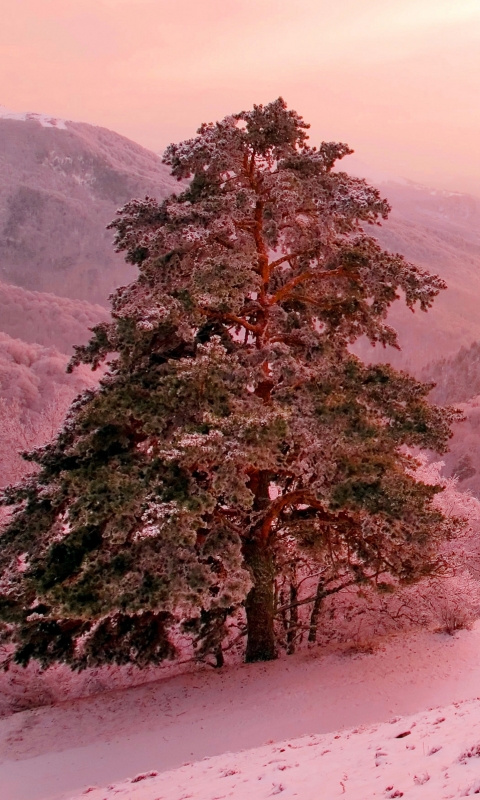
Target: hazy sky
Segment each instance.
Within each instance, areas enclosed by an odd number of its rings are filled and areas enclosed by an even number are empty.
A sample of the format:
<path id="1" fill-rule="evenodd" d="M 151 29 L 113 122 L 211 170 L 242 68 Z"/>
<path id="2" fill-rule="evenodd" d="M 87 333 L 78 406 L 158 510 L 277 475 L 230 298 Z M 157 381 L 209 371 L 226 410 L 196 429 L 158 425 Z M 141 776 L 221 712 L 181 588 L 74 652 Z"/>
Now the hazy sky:
<path id="1" fill-rule="evenodd" d="M 312 124 L 311 138 L 314 143 L 322 139 L 347 141 L 360 158 L 377 169 L 450 188 L 480 192 L 480 0 L 3 0 L 0 34 L 0 103 L 15 111 L 38 111 L 107 126 L 157 151 L 169 142 L 191 136 L 202 121 L 214 120 L 258 102 L 265 103 L 280 95 Z"/>

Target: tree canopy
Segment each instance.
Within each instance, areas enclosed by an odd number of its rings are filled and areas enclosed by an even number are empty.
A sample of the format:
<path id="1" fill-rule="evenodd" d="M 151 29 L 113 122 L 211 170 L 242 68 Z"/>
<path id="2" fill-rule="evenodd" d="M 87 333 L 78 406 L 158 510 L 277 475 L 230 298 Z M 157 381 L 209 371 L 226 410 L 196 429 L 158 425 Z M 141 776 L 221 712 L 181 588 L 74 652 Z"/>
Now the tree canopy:
<path id="1" fill-rule="evenodd" d="M 384 249 L 365 231 L 387 217 L 390 207 L 375 188 L 333 167 L 352 150 L 342 142 L 308 146 L 306 122 L 281 99 L 200 127 L 194 139 L 168 146 L 163 159 L 184 187 L 161 203 L 151 198 L 129 201 L 112 224 L 117 249 L 138 267 L 138 279 L 112 296 L 112 321 L 95 326 L 90 344 L 78 348 L 70 368 L 84 361 L 96 367 L 111 358 L 98 389 L 86 392 L 72 405 L 64 427 L 52 443 L 28 456 L 39 468 L 38 474 L 6 492 L 5 500 L 17 509 L 1 537 L 0 614 L 16 644 L 16 660 L 67 661 L 75 666 L 112 661 L 145 664 L 173 655 L 178 631 L 195 637 L 202 652 L 219 652 L 229 618 L 246 615 L 247 661 L 275 658 L 276 578 L 291 548 L 357 583 L 413 582 L 436 569 L 438 544 L 454 529 L 431 502 L 439 488 L 415 480 L 409 447 L 445 450 L 455 412 L 430 405 L 426 399 L 430 386 L 384 365 L 366 366 L 348 348 L 362 335 L 374 344 L 399 346 L 386 318 L 390 305 L 402 295 L 409 307 L 427 311 L 444 282 Z"/>

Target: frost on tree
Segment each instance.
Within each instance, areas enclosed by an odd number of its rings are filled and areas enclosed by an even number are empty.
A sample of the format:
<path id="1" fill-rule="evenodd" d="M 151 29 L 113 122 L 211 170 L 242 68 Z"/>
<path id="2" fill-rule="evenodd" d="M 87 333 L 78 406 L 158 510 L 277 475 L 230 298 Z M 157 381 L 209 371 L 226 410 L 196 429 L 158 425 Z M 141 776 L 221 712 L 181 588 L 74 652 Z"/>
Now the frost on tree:
<path id="1" fill-rule="evenodd" d="M 306 123 L 280 99 L 201 127 L 196 138 L 168 147 L 163 160 L 188 188 L 160 203 L 150 198 L 128 202 L 111 226 L 116 230 L 116 246 L 139 271 L 138 279 L 112 297 L 112 323 L 99 323 L 88 346 L 79 347 L 71 365 L 90 363 L 94 368 L 115 354 L 98 389 L 87 392 L 72 405 L 66 424 L 54 442 L 29 456 L 41 470 L 5 496 L 18 509 L 2 536 L 1 613 L 20 662 L 65 660 L 75 666 L 111 661 L 144 664 L 172 656 L 179 633 L 193 637 L 200 653 L 214 652 L 219 662 L 229 620 L 246 616 L 246 660 L 269 660 L 276 656 L 277 581 L 292 545 L 314 564 L 340 564 L 353 583 L 379 585 L 389 576 L 406 585 L 436 571 L 438 547 L 454 526 L 432 503 L 440 488 L 415 480 L 405 446 L 444 451 L 455 412 L 429 405 L 425 397 L 431 387 L 385 365 L 367 366 L 349 352 L 349 345 L 362 335 L 374 343 L 397 346 L 396 333 L 385 323 L 388 309 L 402 291 L 408 306 L 428 310 L 444 281 L 385 251 L 364 231 L 389 214 L 389 204 L 364 181 L 331 168 L 351 151 L 345 144 L 323 143 L 317 148 L 307 145 Z"/>

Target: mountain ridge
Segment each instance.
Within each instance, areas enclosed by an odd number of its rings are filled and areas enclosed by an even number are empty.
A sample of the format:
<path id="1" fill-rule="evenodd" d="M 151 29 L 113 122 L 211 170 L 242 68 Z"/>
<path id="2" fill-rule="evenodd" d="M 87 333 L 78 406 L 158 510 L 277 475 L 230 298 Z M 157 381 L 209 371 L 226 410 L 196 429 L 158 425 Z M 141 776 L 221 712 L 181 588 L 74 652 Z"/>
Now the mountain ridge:
<path id="1" fill-rule="evenodd" d="M 120 206 L 133 197 L 153 196 L 160 200 L 178 188 L 178 182 L 171 177 L 158 156 L 117 133 L 87 123 L 63 121 L 61 127 L 43 115 L 25 114 L 12 117 L 0 116 L 0 280 L 30 289 L 105 304 L 109 294 L 120 284 L 130 281 L 136 272 L 112 247 L 112 235 L 106 228 Z"/>

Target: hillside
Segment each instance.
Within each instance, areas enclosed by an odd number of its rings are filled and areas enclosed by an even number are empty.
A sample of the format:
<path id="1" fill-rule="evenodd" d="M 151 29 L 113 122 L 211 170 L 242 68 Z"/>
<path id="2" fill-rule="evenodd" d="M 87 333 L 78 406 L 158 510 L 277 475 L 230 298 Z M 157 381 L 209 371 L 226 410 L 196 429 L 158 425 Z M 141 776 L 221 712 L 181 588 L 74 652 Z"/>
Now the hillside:
<path id="1" fill-rule="evenodd" d="M 448 289 L 441 293 L 428 313 L 417 311 L 413 314 L 402 303 L 395 303 L 388 321 L 398 331 L 402 352 L 377 348 L 373 350 L 362 343 L 355 348 L 356 352 L 372 361 L 389 361 L 395 365 L 418 373 L 423 366 L 432 360 L 452 355 L 462 346 L 469 347 L 472 342 L 480 339 L 480 315 L 478 311 L 480 300 L 480 199 L 457 193 L 435 191 L 411 182 L 390 182 L 377 184 L 383 196 L 387 197 L 392 206 L 390 218 L 373 232 L 385 248 L 402 254 L 409 260 L 423 268 L 440 275 L 447 283 Z M 348 159 L 344 167 L 348 170 Z"/>
<path id="2" fill-rule="evenodd" d="M 119 207 L 133 197 L 149 195 L 162 198 L 178 187 L 157 155 L 109 130 L 83 123 L 52 119 L 37 114 L 13 114 L 0 107 L 0 280 L 26 288 L 105 304 L 109 293 L 119 285 L 130 280 L 135 271 L 112 248 L 112 233 L 104 229 Z"/>
<path id="3" fill-rule="evenodd" d="M 348 800 L 372 800 L 376 798 L 420 798 L 424 800 L 439 800 L 480 794 L 480 780 L 478 770 L 480 723 L 480 703 L 479 699 L 442 708 L 438 708 L 406 718 L 394 718 L 388 722 L 324 735 L 312 735 L 239 753 L 228 753 L 158 775 L 155 770 L 141 773 L 127 781 L 96 790 L 92 786 L 88 793 L 89 800 L 161 800 L 183 800 L 188 797 L 198 800 L 216 800 L 227 797 L 237 800 L 261 800 L 277 795 L 304 800 L 316 800 L 320 797 Z"/>
<path id="4" fill-rule="evenodd" d="M 67 410 L 74 397 L 87 388 L 95 386 L 100 375 L 83 365 L 72 374 L 65 373 L 69 356 L 54 347 L 46 347 L 36 343 L 29 343 L 0 332 L 0 487 L 19 481 L 34 468 L 22 458 L 20 453 L 43 445 L 54 437 L 63 422 Z M 4 507 L 0 511 L 0 519 L 4 519 L 5 511 Z M 86 329 L 82 329 L 85 336 Z"/>
<path id="5" fill-rule="evenodd" d="M 456 476 L 459 490 L 470 492 L 480 499 L 480 395 L 464 403 L 454 404 L 461 409 L 465 416 L 465 420 L 453 426 L 453 437 L 450 442 L 449 451 L 441 457 L 445 465 L 443 473 L 448 476 Z"/>
<path id="6" fill-rule="evenodd" d="M 480 342 L 473 342 L 469 348 L 462 347 L 458 352 L 448 358 L 442 358 L 426 365 L 422 371 L 421 378 L 427 382 L 435 382 L 435 387 L 431 393 L 431 397 L 434 402 L 443 405 L 460 403 L 468 401 L 480 393 Z"/>
<path id="7" fill-rule="evenodd" d="M 426 365 L 420 372 L 421 379 L 436 384 L 430 395 L 432 401 L 441 405 L 451 404 L 460 408 L 465 416 L 463 421 L 453 426 L 453 436 L 450 442 L 449 451 L 442 457 L 445 463 L 444 473 L 448 476 L 456 476 L 460 490 L 472 492 L 476 497 L 480 497 L 480 342 L 473 342 L 469 348 L 463 347 L 452 356 L 434 361 Z"/>

